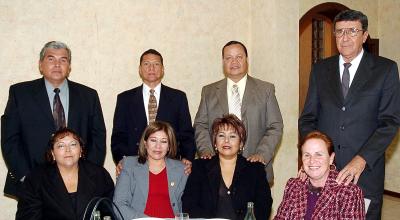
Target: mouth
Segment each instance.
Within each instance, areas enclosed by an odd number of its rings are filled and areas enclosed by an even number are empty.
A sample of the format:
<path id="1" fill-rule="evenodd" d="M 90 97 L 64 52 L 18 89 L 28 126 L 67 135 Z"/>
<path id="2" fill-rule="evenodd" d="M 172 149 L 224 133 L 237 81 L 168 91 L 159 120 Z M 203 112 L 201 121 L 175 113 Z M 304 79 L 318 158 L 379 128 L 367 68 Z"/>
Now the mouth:
<path id="1" fill-rule="evenodd" d="M 226 150 L 230 150 L 231 148 L 231 146 L 225 145 L 226 146 L 222 146 L 222 149 Z"/>
<path id="2" fill-rule="evenodd" d="M 317 170 L 321 167 L 319 166 L 308 166 L 309 170 L 313 171 L 316 170 Z"/>

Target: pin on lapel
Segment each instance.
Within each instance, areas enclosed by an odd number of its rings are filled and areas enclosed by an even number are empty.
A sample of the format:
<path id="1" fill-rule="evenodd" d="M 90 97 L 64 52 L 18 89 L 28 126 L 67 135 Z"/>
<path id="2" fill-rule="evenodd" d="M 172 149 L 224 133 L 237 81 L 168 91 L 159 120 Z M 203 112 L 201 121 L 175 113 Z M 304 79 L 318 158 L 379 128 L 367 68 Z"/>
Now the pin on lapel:
<path id="1" fill-rule="evenodd" d="M 175 184 L 176 183 L 172 182 L 169 184 L 173 187 Z"/>

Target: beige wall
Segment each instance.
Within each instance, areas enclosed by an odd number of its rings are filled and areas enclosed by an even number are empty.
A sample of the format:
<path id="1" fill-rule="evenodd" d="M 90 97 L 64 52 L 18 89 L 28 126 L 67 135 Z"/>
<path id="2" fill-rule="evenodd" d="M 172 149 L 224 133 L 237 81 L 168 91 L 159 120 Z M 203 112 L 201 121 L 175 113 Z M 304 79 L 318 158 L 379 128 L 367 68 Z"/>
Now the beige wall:
<path id="1" fill-rule="evenodd" d="M 0 112 L 5 108 L 8 95 L 8 88 L 11 84 L 40 77 L 37 68 L 38 53 L 45 42 L 52 40 L 60 40 L 69 44 L 73 54 L 71 79 L 93 87 L 99 92 L 108 132 L 106 168 L 114 176 L 114 166 L 112 162 L 109 146 L 114 108 L 117 94 L 140 84 L 137 69 L 140 53 L 149 48 L 155 48 L 164 55 L 166 75 L 163 83 L 187 92 L 191 113 L 193 119 L 199 103 L 201 87 L 222 78 L 221 67 L 221 47 L 228 41 L 234 39 L 244 42 L 249 50 L 251 75 L 274 83 L 285 125 L 283 139 L 275 158 L 274 165 L 276 176 L 275 185 L 272 190 L 275 211 L 281 200 L 284 186 L 288 178 L 296 175 L 297 161 L 298 74 L 298 20 L 307 10 L 324 1 L 260 0 L 237 0 L 234 5 L 230 0 L 209 1 L 179 0 L 130 0 L 109 1 L 105 0 L 89 1 L 29 1 L 15 0 L 17 1 L 0 1 L 0 56 Z M 395 0 L 379 0 L 380 5 L 374 0 L 356 1 L 337 1 L 363 11 L 369 16 L 371 36 L 375 38 L 379 36 L 382 54 L 400 59 L 400 54 L 389 43 L 399 39 L 398 34 L 393 36 L 393 30 L 399 29 L 389 25 L 391 16 L 396 16 L 396 9 L 391 5 L 399 5 Z M 0 196 L 0 208 L 3 212 L 0 219 L 13 219 L 16 208 L 16 201 Z M 0 190 L 4 185 L 6 170 L 3 160 L 0 160 Z M 379 19 L 386 20 L 380 27 Z"/>

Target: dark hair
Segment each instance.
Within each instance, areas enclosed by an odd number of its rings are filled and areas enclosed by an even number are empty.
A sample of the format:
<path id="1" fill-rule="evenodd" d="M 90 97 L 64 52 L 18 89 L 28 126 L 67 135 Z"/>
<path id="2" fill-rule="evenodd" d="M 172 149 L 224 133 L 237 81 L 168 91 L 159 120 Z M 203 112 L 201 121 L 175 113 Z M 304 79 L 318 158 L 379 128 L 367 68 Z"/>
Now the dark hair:
<path id="1" fill-rule="evenodd" d="M 140 141 L 138 157 L 138 162 L 142 164 L 144 164 L 147 160 L 147 151 L 145 145 L 145 141 L 147 141 L 150 135 L 154 133 L 159 131 L 163 131 L 167 134 L 168 140 L 169 150 L 167 154 L 168 159 L 169 158 L 175 158 L 177 153 L 177 145 L 176 138 L 174 130 L 170 124 L 166 122 L 160 121 L 154 121 L 149 124 L 144 131 Z"/>
<path id="2" fill-rule="evenodd" d="M 334 27 L 335 29 L 336 27 L 336 23 L 342 21 L 359 21 L 362 25 L 362 29 L 364 32 L 368 30 L 368 19 L 366 15 L 359 11 L 348 9 L 350 10 L 345 10 L 336 15 L 333 21 Z"/>
<path id="3" fill-rule="evenodd" d="M 69 47 L 64 43 L 59 41 L 50 41 L 45 44 L 41 50 L 39 56 L 40 54 L 40 61 L 44 61 L 43 60 L 45 56 L 45 52 L 46 54 L 47 49 L 65 49 L 67 51 L 68 61 L 70 65 L 71 63 L 71 59 L 72 59 L 71 55 L 71 51 Z"/>
<path id="4" fill-rule="evenodd" d="M 216 141 L 216 137 L 218 133 L 221 129 L 225 129 L 227 127 L 232 127 L 239 136 L 240 140 L 240 143 L 245 144 L 247 139 L 247 136 L 245 127 L 241 120 L 235 115 L 233 114 L 226 114 L 221 117 L 222 118 L 217 118 L 213 121 L 212 128 L 212 136 L 213 146 L 215 145 Z"/>
<path id="5" fill-rule="evenodd" d="M 331 139 L 325 134 L 319 131 L 313 131 L 309 133 L 301 140 L 301 141 L 299 144 L 299 148 L 301 151 L 303 144 L 304 146 L 305 142 L 311 139 L 318 139 L 323 141 L 327 145 L 327 149 L 330 156 L 331 155 L 333 151 L 333 144 Z"/>
<path id="6" fill-rule="evenodd" d="M 230 41 L 224 45 L 222 49 L 222 57 L 224 57 L 224 49 L 229 46 L 231 45 L 238 44 L 242 46 L 244 50 L 246 57 L 248 57 L 247 49 L 244 44 L 238 41 Z"/>
<path id="7" fill-rule="evenodd" d="M 163 58 L 161 54 L 156 50 L 154 49 L 149 49 L 143 53 L 140 58 L 140 64 L 142 63 L 143 59 L 144 56 L 150 54 L 156 55 L 160 57 L 161 64 L 163 65 Z"/>
<path id="8" fill-rule="evenodd" d="M 84 142 L 82 138 L 74 131 L 72 129 L 66 128 L 61 128 L 53 134 L 52 135 L 48 143 L 48 147 L 46 152 L 45 157 L 46 162 L 53 164 L 55 163 L 52 153 L 53 148 L 54 150 L 54 145 L 58 140 L 63 138 L 67 136 L 71 136 L 74 139 L 78 141 L 81 148 L 81 159 L 86 159 L 86 155 L 87 151 L 85 145 L 84 147 Z"/>

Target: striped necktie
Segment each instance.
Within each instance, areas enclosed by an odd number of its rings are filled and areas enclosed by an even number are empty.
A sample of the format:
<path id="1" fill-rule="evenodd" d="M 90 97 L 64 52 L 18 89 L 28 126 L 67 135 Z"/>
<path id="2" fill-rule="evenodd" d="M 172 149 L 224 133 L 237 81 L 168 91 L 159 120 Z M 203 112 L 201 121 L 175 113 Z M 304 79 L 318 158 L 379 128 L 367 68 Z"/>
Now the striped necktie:
<path id="1" fill-rule="evenodd" d="M 148 109 L 149 123 L 155 121 L 157 113 L 157 102 L 156 98 L 154 94 L 155 91 L 152 88 L 150 91 L 149 103 L 148 104 Z"/>
<path id="2" fill-rule="evenodd" d="M 235 84 L 232 86 L 231 93 L 232 91 L 231 106 L 230 113 L 235 114 L 240 120 L 241 118 L 241 103 L 239 91 L 239 87 Z"/>
<path id="3" fill-rule="evenodd" d="M 349 68 L 351 65 L 351 63 L 344 63 L 344 68 L 342 76 L 342 80 L 341 85 L 342 83 L 342 89 L 343 97 L 346 98 L 346 96 L 347 96 L 350 84 L 350 77 Z"/>

